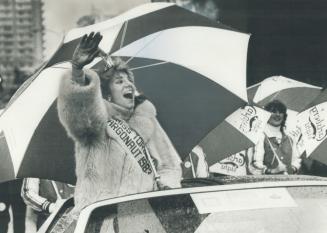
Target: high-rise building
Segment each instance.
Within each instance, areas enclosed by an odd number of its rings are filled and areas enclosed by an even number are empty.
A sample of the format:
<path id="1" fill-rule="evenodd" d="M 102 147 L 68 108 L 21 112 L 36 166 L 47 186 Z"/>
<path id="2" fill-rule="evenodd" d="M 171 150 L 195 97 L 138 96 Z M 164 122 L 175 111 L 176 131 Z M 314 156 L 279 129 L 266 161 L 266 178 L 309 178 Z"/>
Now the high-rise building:
<path id="1" fill-rule="evenodd" d="M 42 8 L 43 4 L 42 0 L 0 0 L 0 73 L 2 77 L 4 86 L 11 85 L 14 79 L 15 70 L 19 69 L 20 71 L 31 72 L 42 62 L 43 54 L 43 41 Z"/>

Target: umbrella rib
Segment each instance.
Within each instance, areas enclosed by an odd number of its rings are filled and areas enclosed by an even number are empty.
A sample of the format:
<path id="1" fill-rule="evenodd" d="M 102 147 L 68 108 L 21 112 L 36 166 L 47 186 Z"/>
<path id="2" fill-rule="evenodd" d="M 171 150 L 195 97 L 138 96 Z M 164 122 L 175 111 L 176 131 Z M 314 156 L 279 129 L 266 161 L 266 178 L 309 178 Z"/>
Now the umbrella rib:
<path id="1" fill-rule="evenodd" d="M 137 56 L 137 54 L 138 54 L 148 46 L 164 32 L 162 31 L 163 32 L 159 32 L 157 36 L 153 38 L 138 51 L 133 55 L 135 56 L 132 56 L 124 63 L 128 64 L 133 58 Z"/>
<path id="2" fill-rule="evenodd" d="M 64 69 L 72 69 L 68 67 L 52 66 L 48 68 Z"/>
<path id="3" fill-rule="evenodd" d="M 155 63 L 148 65 L 141 66 L 139 67 L 132 68 L 129 70 L 133 71 L 136 70 L 150 67 L 164 64 L 168 63 L 170 62 L 157 62 L 159 63 Z"/>
<path id="4" fill-rule="evenodd" d="M 279 94 L 281 92 L 279 91 L 273 95 L 270 99 L 270 101 L 274 100 Z"/>
<path id="5" fill-rule="evenodd" d="M 128 20 L 127 20 L 124 25 L 123 33 L 120 45 L 120 48 L 124 47 L 123 46 L 126 34 L 128 22 Z"/>

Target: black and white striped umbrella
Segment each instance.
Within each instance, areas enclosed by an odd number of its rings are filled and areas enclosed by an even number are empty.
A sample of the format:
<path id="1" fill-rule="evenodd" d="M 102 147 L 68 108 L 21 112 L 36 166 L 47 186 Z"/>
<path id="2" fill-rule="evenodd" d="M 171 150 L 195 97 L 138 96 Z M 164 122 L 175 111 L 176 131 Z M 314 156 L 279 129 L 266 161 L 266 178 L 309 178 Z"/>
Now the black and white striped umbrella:
<path id="1" fill-rule="evenodd" d="M 0 181 L 7 180 L 16 177 L 33 176 L 75 183 L 73 151 L 73 143 L 67 136 L 58 119 L 56 103 L 60 79 L 65 71 L 71 67 L 69 62 L 76 46 L 83 35 L 92 31 L 98 31 L 104 36 L 99 46 L 104 51 L 112 56 L 119 56 L 128 64 L 134 73 L 137 87 L 142 92 L 153 102 L 157 109 L 158 119 L 179 153 L 182 157 L 186 156 L 197 143 L 211 130 L 224 120 L 227 116 L 246 103 L 247 99 L 246 86 L 246 60 L 249 35 L 233 30 L 228 27 L 169 3 L 155 3 L 143 5 L 117 17 L 104 22 L 81 28 L 71 30 L 66 36 L 63 43 L 48 63 L 21 88 L 15 98 L 0 117 L 0 127 L 3 136 L 1 143 L 5 145 L 3 150 L 8 152 L 0 155 L 12 163 L 5 165 L 13 171 L 7 178 L 0 177 Z M 87 68 L 104 65 L 102 58 L 96 58 Z"/>
<path id="2" fill-rule="evenodd" d="M 320 95 L 321 91 L 321 87 L 312 85 L 302 82 L 281 76 L 274 76 L 267 78 L 261 82 L 248 88 L 248 93 L 249 101 L 257 104 L 262 107 L 272 100 L 278 100 L 282 102 L 286 105 L 287 109 L 286 132 L 293 137 L 293 140 L 297 142 L 299 152 L 302 154 L 305 149 L 301 131 L 300 127 L 298 123 L 298 113 L 300 112 L 318 96 Z"/>

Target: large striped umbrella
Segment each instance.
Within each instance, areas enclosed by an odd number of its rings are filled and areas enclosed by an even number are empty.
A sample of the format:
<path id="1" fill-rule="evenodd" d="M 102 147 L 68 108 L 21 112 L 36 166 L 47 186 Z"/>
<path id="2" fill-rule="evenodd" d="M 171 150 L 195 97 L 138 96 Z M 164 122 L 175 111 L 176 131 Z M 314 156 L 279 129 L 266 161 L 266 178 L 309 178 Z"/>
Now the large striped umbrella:
<path id="1" fill-rule="evenodd" d="M 274 76 L 267 78 L 261 82 L 252 86 L 248 88 L 248 93 L 249 101 L 257 104 L 260 106 L 264 106 L 269 102 L 273 100 L 279 100 L 285 104 L 287 108 L 286 132 L 293 137 L 293 138 L 298 144 L 298 148 L 301 154 L 304 150 L 300 127 L 297 122 L 297 114 L 301 111 L 318 96 L 321 92 L 321 87 L 316 86 L 305 83 L 281 76 Z"/>
<path id="2" fill-rule="evenodd" d="M 61 46 L 43 69 L 28 82 L 19 92 L 0 118 L 0 124 L 4 137 L 3 143 L 9 153 L 1 155 L 12 162 L 4 166 L 12 169 L 14 175 L 19 177 L 32 176 L 75 183 L 73 151 L 73 143 L 67 136 L 58 119 L 56 103 L 60 78 L 70 67 L 69 61 L 76 46 L 83 35 L 92 31 L 99 31 L 104 36 L 99 46 L 103 51 L 113 56 L 118 56 L 123 58 L 134 72 L 137 87 L 153 102 L 157 109 L 158 119 L 179 153 L 182 157 L 188 154 L 191 150 L 207 133 L 221 122 L 231 113 L 245 104 L 247 99 L 246 86 L 246 60 L 249 35 L 235 31 L 227 27 L 181 8 L 173 4 L 163 3 L 156 3 L 143 5 L 113 19 L 86 27 L 72 30 L 66 36 Z M 96 58 L 90 67 L 105 65 L 101 58 Z M 10 178 L 0 177 L 2 181 Z"/>

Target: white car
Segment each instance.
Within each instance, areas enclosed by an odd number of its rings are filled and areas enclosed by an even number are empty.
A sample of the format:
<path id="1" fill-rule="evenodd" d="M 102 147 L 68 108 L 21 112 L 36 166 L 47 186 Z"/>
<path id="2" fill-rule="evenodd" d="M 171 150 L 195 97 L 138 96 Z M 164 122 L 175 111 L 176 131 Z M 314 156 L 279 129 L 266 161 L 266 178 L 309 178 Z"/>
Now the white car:
<path id="1" fill-rule="evenodd" d="M 133 233 L 224 233 L 248 233 L 327 233 L 327 178 L 304 176 L 288 176 L 280 175 L 277 176 L 218 177 L 214 180 L 202 179 L 184 181 L 184 188 L 138 194 L 115 198 L 97 202 L 88 206 L 81 212 L 74 228 L 71 232 L 79 233 L 90 232 L 100 232 L 101 224 L 104 218 L 112 219 L 112 227 L 106 232 Z M 63 213 L 69 211 L 73 205 L 73 200 L 71 199 L 64 203 L 62 207 L 46 221 L 38 233 L 49 233 Z"/>

